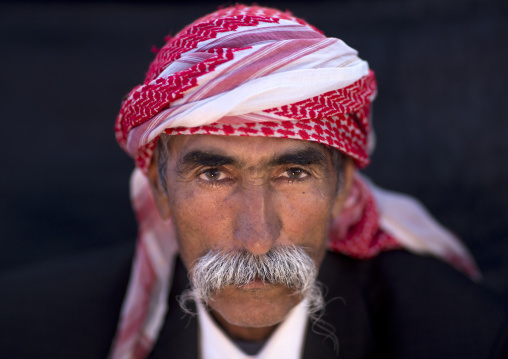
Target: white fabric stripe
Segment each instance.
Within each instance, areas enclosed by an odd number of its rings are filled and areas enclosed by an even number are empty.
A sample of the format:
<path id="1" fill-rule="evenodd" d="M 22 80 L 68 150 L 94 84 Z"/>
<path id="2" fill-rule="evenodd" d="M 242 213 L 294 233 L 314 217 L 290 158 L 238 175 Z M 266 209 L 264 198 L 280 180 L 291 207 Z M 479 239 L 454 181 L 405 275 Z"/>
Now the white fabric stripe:
<path id="1" fill-rule="evenodd" d="M 258 112 L 256 113 L 251 113 L 237 116 L 240 120 L 241 118 L 241 123 L 256 122 L 263 122 L 270 121 L 279 122 L 291 120 L 291 119 L 271 113 L 270 114 L 263 112 Z M 221 123 L 221 121 L 218 122 Z"/>
<path id="2" fill-rule="evenodd" d="M 247 30 L 239 33 L 234 32 L 220 38 L 215 41 L 200 47 L 200 51 L 205 51 L 211 48 L 221 47 L 223 45 L 242 38 L 255 37 L 268 37 L 269 34 L 291 33 L 290 39 L 305 38 L 326 38 L 325 36 L 320 34 L 313 30 L 301 25 L 273 26 L 260 29 L 256 28 Z M 256 43 L 244 42 L 244 47 L 257 45 L 262 42 L 267 42 L 280 41 L 282 40 L 274 40 L 266 39 Z M 309 37 L 295 37 L 295 33 L 297 33 L 299 32 L 303 35 L 307 35 Z"/>
<path id="3" fill-rule="evenodd" d="M 157 281 L 150 297 L 149 307 L 147 313 L 146 320 L 143 326 L 143 332 L 145 333 L 146 337 L 152 339 L 157 337 L 159 332 L 162 327 L 167 309 L 167 297 L 169 292 L 169 288 L 171 288 L 173 279 L 173 267 L 167 269 L 163 276 L 157 278 Z M 171 256 L 167 261 L 166 265 L 169 266 L 169 265 L 173 266 L 175 260 L 175 256 Z"/>
<path id="4" fill-rule="evenodd" d="M 152 230 L 146 230 L 144 237 L 144 241 L 145 245 L 150 261 L 153 265 L 153 269 L 156 273 L 156 276 L 159 277 L 163 276 L 168 270 L 169 264 L 167 260 L 165 251 L 160 247 L 160 243 L 157 239 L 156 233 Z"/>

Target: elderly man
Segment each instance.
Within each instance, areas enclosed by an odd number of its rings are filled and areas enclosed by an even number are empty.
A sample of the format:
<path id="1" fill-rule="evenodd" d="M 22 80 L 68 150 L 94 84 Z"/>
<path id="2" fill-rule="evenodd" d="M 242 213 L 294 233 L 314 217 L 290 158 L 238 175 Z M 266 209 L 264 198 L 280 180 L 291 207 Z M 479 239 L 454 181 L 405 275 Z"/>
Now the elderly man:
<path id="1" fill-rule="evenodd" d="M 474 317 L 477 311 L 491 311 L 469 281 L 437 261 L 416 257 L 398 249 L 438 256 L 474 278 L 478 274 L 466 250 L 449 233 L 430 219 L 419 205 L 407 198 L 376 189 L 355 173 L 355 168 L 367 165 L 370 140 L 370 103 L 377 92 L 373 73 L 355 51 L 337 39 L 329 38 L 302 20 L 273 9 L 237 5 L 211 14 L 186 27 L 161 49 L 149 70 L 144 84 L 137 87 L 124 100 L 116 125 L 117 140 L 135 160 L 138 168 L 132 182 L 134 203 L 141 229 L 134 268 L 113 350 L 112 358 L 149 357 L 255 358 L 345 357 L 483 357 L 502 355 L 500 340 L 501 321 L 491 326 L 488 333 Z M 176 300 L 185 311 L 197 315 L 197 321 L 180 318 Z M 325 308 L 322 287 L 332 300 Z M 181 261 L 174 270 L 173 259 L 177 250 Z M 325 254 L 327 248 L 341 254 Z M 190 286 L 184 280 L 188 271 Z"/>
<path id="2" fill-rule="evenodd" d="M 44 357 L 99 357 L 103 342 L 112 342 L 109 358 L 369 358 L 500 358 L 508 356 L 507 313 L 487 294 L 467 278 L 480 276 L 467 251 L 450 233 L 433 221 L 415 200 L 378 189 L 355 171 L 368 165 L 372 142 L 370 104 L 376 93 L 374 74 L 356 52 L 338 39 L 328 38 L 305 21 L 274 9 L 237 5 L 203 17 L 181 31 L 159 51 L 142 85 L 133 89 L 125 99 L 116 123 L 117 141 L 135 160 L 137 168 L 132 176 L 132 198 L 141 231 L 114 341 L 108 330 L 78 322 L 62 340 L 60 352 L 44 349 L 55 344 L 42 339 L 38 352 Z M 120 309 L 118 300 L 82 302 L 83 322 Z M 104 316 L 104 328 L 110 328 L 112 318 Z"/>

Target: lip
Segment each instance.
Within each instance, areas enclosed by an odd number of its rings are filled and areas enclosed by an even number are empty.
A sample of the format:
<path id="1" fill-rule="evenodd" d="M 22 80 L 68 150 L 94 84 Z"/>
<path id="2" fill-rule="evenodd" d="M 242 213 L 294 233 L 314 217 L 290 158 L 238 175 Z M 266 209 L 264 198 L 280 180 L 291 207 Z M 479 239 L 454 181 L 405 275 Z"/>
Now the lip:
<path id="1" fill-rule="evenodd" d="M 257 278 L 253 280 L 246 284 L 241 286 L 242 289 L 257 289 L 266 287 L 270 285 L 270 283 L 264 282 L 259 278 Z"/>

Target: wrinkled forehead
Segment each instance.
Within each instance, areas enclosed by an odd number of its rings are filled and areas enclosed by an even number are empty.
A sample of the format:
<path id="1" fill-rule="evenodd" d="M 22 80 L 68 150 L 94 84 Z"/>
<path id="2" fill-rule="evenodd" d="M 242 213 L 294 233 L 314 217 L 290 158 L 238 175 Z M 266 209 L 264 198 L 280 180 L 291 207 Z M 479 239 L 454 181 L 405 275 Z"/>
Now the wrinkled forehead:
<path id="1" fill-rule="evenodd" d="M 189 154 L 198 151 L 205 153 L 212 153 L 233 158 L 243 159 L 250 162 L 261 162 L 274 157 L 289 153 L 297 153 L 301 152 L 318 153 L 325 159 L 329 153 L 331 148 L 317 142 L 294 139 L 266 137 L 229 136 L 207 135 L 178 135 L 170 136 L 166 135 L 159 138 L 160 145 L 158 147 L 165 147 L 172 157 L 181 159 Z"/>

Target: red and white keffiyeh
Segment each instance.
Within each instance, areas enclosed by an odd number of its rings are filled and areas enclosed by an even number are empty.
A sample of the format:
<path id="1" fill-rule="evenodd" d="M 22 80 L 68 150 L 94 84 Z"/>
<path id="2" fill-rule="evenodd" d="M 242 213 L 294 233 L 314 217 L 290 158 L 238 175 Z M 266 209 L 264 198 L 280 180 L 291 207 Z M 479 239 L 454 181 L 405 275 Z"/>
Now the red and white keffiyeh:
<path id="1" fill-rule="evenodd" d="M 173 264 L 178 250 L 171 220 L 163 221 L 157 211 L 144 173 L 150 163 L 156 141 L 161 134 L 181 135 L 198 134 L 277 137 L 313 141 L 335 148 L 353 158 L 359 168 L 367 166 L 370 128 L 370 104 L 376 93 L 375 78 L 367 63 L 359 58 L 356 51 L 338 39 L 325 37 L 319 30 L 286 12 L 266 8 L 238 5 L 209 14 L 183 29 L 160 50 L 150 67 L 144 83 L 134 88 L 123 102 L 115 127 L 117 141 L 134 158 L 137 167 L 131 179 L 131 197 L 139 226 L 139 236 L 131 277 L 111 355 L 113 359 L 144 358 L 149 354 L 164 320 L 167 296 L 171 287 Z M 449 261 L 472 276 L 477 275 L 476 267 L 468 252 L 453 235 L 434 221 L 415 200 L 379 189 L 357 174 L 351 193 L 339 218 L 334 221 L 330 230 L 329 249 L 358 258 L 371 258 L 383 250 L 402 247 L 417 253 L 436 255 Z"/>
<path id="2" fill-rule="evenodd" d="M 148 166 L 156 139 L 161 133 L 176 134 L 208 134 L 283 137 L 317 141 L 337 148 L 355 159 L 361 168 L 369 162 L 366 151 L 370 102 L 374 97 L 376 88 L 375 79 L 366 62 L 357 57 L 357 52 L 338 39 L 326 37 L 308 24 L 285 13 L 265 8 L 237 6 L 216 12 L 197 21 L 180 32 L 161 49 L 151 66 L 144 83 L 132 90 L 123 103 L 115 127 L 117 139 L 124 149 L 134 158 L 138 167 L 144 170 Z"/>

